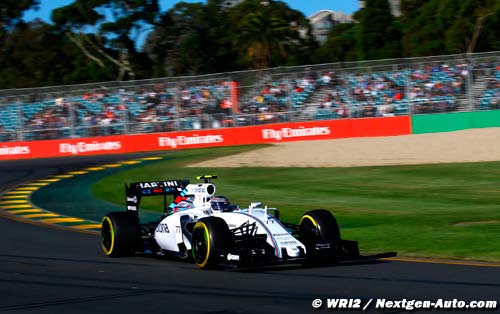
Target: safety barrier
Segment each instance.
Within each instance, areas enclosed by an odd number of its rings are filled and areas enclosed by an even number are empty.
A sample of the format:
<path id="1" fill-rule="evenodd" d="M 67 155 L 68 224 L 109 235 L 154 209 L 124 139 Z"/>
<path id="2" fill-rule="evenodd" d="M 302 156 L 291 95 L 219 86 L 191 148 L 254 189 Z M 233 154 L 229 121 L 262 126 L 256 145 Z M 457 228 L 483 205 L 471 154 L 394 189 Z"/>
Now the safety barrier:
<path id="1" fill-rule="evenodd" d="M 47 140 L 20 142 L 8 142 L 0 144 L 0 160 L 6 160 L 32 158 L 43 158 L 86 155 L 111 154 L 151 151 L 173 150 L 184 149 L 269 143 L 275 143 L 292 141 L 319 140 L 358 137 L 368 137 L 406 135 L 411 133 L 411 118 L 406 116 L 390 117 L 368 118 L 285 123 L 243 127 L 212 129 L 193 131 L 110 136 L 53 140 Z"/>
<path id="2" fill-rule="evenodd" d="M 412 134 L 430 133 L 441 132 L 455 131 L 473 128 L 500 127 L 500 111 L 494 110 L 489 110 L 487 111 L 465 112 L 460 112 L 440 114 L 416 115 L 412 117 Z"/>

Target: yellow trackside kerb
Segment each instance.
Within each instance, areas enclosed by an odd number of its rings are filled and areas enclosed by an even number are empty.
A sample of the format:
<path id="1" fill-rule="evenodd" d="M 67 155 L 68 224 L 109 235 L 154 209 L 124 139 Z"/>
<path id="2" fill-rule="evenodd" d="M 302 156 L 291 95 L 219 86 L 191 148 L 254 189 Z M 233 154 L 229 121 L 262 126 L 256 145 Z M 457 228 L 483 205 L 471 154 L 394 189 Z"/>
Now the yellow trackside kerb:
<path id="1" fill-rule="evenodd" d="M 9 213 L 14 214 L 34 213 L 39 213 L 43 212 L 42 210 L 33 208 L 31 209 L 26 209 L 12 210 L 8 210 Z"/>
<path id="2" fill-rule="evenodd" d="M 13 191 L 9 191 L 4 194 L 5 195 L 24 195 L 26 196 L 31 194 L 33 192 L 29 191 L 23 191 L 11 190 Z"/>
<path id="3" fill-rule="evenodd" d="M 8 205 L 0 205 L 0 208 L 3 209 L 7 210 L 14 209 L 31 209 L 33 208 L 30 204 L 26 203 L 27 204 Z"/>
<path id="4" fill-rule="evenodd" d="M 71 175 L 81 175 L 89 173 L 86 171 L 71 171 L 73 172 L 69 172 L 66 174 Z"/>
<path id="5" fill-rule="evenodd" d="M 60 181 L 62 179 L 49 178 L 47 179 L 38 180 L 37 182 L 44 183 L 48 183 L 48 184 Z"/>
<path id="6" fill-rule="evenodd" d="M 0 204 L 2 205 L 6 205 L 23 204 L 29 204 L 27 200 L 28 199 L 23 199 L 19 200 L 4 200 L 0 201 Z"/>
<path id="7" fill-rule="evenodd" d="M 79 218 L 69 217 L 63 217 L 61 218 L 53 218 L 43 219 L 37 220 L 40 222 L 52 224 L 64 223 L 83 222 L 84 220 Z"/>
<path id="8" fill-rule="evenodd" d="M 74 175 L 67 174 L 64 174 L 60 175 L 56 175 L 52 178 L 65 179 L 70 178 L 74 176 Z"/>
<path id="9" fill-rule="evenodd" d="M 123 165 L 118 163 L 117 163 L 115 164 L 109 164 L 103 165 L 103 167 L 108 168 L 113 168 L 120 167 Z"/>
<path id="10" fill-rule="evenodd" d="M 101 228 L 101 223 L 81 218 L 65 216 L 53 212 L 38 208 L 30 202 L 31 195 L 38 190 L 53 183 L 66 179 L 72 178 L 78 175 L 85 175 L 92 171 L 101 171 L 110 168 L 117 168 L 126 165 L 135 165 L 145 161 L 162 160 L 164 157 L 147 157 L 133 160 L 120 161 L 113 163 L 89 167 L 79 170 L 71 171 L 26 183 L 3 193 L 0 196 L 0 210 L 4 210 L 5 212 L 23 219 L 31 219 L 34 221 L 51 225 L 55 225 L 62 224 L 58 227 L 70 228 L 82 232 L 94 232 Z M 114 247 L 114 230 L 112 230 L 112 247 L 106 254 L 112 254 Z"/>
<path id="11" fill-rule="evenodd" d="M 16 191 L 35 191 L 39 189 L 41 187 L 35 187 L 23 186 L 18 188 L 17 187 Z"/>
<path id="12" fill-rule="evenodd" d="M 1 198 L 5 200 L 12 199 L 25 199 L 26 197 L 26 195 L 22 195 L 19 194 L 15 195 L 5 195 Z"/>
<path id="13" fill-rule="evenodd" d="M 30 214 L 20 215 L 21 217 L 26 218 L 37 218 L 54 217 L 60 217 L 60 215 L 59 214 L 51 213 L 37 213 L 35 214 Z"/>
<path id="14" fill-rule="evenodd" d="M 148 161 L 152 161 L 164 159 L 161 157 L 146 157 L 144 158 L 139 159 L 141 160 Z"/>
<path id="15" fill-rule="evenodd" d="M 129 161 L 125 161 L 120 164 L 127 165 L 133 165 L 138 164 L 141 162 L 136 160 L 133 160 Z"/>
<path id="16" fill-rule="evenodd" d="M 46 186 L 50 184 L 49 182 L 32 182 L 27 184 L 26 183 L 25 187 L 41 187 Z"/>
<path id="17" fill-rule="evenodd" d="M 85 230 L 92 229 L 101 229 L 102 225 L 97 223 L 91 224 L 86 223 L 88 224 L 85 224 L 75 225 L 71 227 L 73 228 Z"/>

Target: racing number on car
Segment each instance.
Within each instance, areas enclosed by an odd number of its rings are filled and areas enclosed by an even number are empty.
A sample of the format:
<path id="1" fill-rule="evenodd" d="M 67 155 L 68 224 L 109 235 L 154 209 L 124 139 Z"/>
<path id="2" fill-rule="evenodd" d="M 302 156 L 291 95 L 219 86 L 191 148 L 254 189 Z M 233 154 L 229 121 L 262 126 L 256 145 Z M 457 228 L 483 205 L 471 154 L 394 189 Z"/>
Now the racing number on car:
<path id="1" fill-rule="evenodd" d="M 176 233 L 180 234 L 181 232 L 181 226 L 176 226 Z"/>
<path id="2" fill-rule="evenodd" d="M 169 233 L 169 229 L 167 224 L 164 224 L 162 223 L 157 226 L 155 231 L 161 233 Z"/>

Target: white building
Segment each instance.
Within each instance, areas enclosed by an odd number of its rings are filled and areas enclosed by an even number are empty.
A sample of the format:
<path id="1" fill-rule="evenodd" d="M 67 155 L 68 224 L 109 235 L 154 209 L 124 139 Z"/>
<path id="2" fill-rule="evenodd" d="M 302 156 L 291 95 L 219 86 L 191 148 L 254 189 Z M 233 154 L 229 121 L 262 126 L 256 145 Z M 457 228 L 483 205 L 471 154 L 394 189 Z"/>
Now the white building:
<path id="1" fill-rule="evenodd" d="M 321 10 L 308 17 L 309 20 L 312 27 L 312 34 L 319 43 L 323 43 L 327 40 L 330 30 L 336 25 L 342 23 L 349 23 L 353 22 L 352 16 L 348 14 L 342 12 L 338 12 L 329 10 Z"/>

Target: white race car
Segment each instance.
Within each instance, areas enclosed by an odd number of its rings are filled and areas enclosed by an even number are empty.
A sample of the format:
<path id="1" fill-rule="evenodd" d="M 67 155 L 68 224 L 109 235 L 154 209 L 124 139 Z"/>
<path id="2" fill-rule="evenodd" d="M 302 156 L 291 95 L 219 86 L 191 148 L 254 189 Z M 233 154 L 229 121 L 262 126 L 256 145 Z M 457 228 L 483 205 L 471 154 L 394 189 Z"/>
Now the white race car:
<path id="1" fill-rule="evenodd" d="M 241 266 L 245 267 L 289 262 L 353 260 L 394 256 L 394 252 L 367 257 L 360 256 L 357 241 L 350 241 L 341 239 L 338 225 L 335 218 L 329 211 L 320 209 L 308 211 L 302 216 L 298 225 L 280 221 L 278 209 L 265 207 L 259 202 L 251 203 L 249 207 L 244 209 L 230 204 L 227 198 L 215 195 L 216 187 L 211 181 L 216 175 L 196 177 L 204 182 L 192 184 L 187 180 L 170 180 L 133 183 L 126 187 L 126 197 L 127 211 L 107 213 L 102 220 L 101 237 L 101 247 L 107 256 L 121 256 L 139 253 L 158 255 L 172 255 L 182 259 L 192 260 L 201 268 L 211 268 L 223 266 Z M 164 195 L 164 213 L 157 222 L 140 223 L 138 216 L 139 206 L 142 197 Z M 167 195 L 173 195 L 173 201 L 167 207 Z"/>

